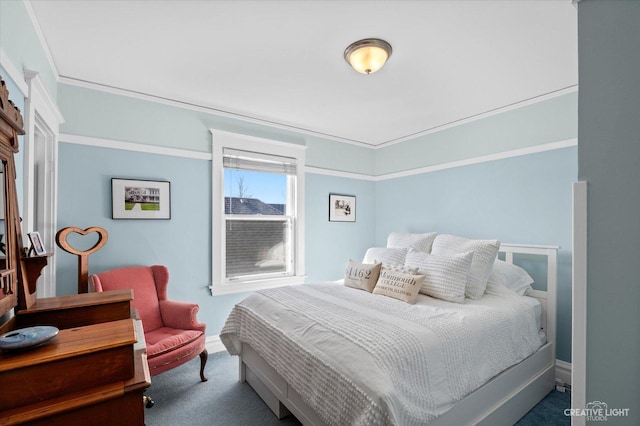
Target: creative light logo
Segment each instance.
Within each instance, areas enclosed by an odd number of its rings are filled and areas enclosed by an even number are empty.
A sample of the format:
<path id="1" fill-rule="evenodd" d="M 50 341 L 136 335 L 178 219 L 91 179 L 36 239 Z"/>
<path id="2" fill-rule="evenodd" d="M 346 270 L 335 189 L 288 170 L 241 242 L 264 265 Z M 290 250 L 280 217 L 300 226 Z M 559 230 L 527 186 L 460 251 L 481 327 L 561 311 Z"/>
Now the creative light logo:
<path id="1" fill-rule="evenodd" d="M 587 403 L 585 409 L 565 409 L 564 414 L 567 416 L 572 416 L 585 417 L 587 421 L 607 421 L 609 417 L 625 417 L 629 415 L 630 409 L 626 408 L 625 409 L 615 408 L 609 408 L 607 403 L 600 401 L 594 401 Z"/>
<path id="2" fill-rule="evenodd" d="M 594 401 L 586 404 L 586 410 L 590 412 L 590 416 L 587 416 L 587 420 L 596 421 L 607 421 L 607 414 L 606 414 L 608 407 L 606 403 L 599 401 Z"/>

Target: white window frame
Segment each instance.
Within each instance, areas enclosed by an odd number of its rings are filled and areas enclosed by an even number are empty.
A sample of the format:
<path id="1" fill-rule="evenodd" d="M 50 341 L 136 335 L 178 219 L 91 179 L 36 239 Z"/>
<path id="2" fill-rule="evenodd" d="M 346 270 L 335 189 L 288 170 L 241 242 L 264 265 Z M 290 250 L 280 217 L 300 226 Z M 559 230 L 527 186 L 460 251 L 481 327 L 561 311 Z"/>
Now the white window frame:
<path id="1" fill-rule="evenodd" d="M 304 211 L 305 201 L 304 197 L 305 179 L 304 167 L 305 163 L 305 146 L 213 129 L 211 129 L 212 137 L 212 284 L 210 288 L 213 295 L 235 294 L 286 285 L 301 284 L 305 282 L 305 216 Z M 224 205 L 224 178 L 223 155 L 224 148 L 295 158 L 297 163 L 296 172 L 296 181 L 294 199 L 296 213 L 294 223 L 295 228 L 293 244 L 294 267 L 292 276 L 262 277 L 256 276 L 251 279 L 227 279 L 225 270 L 226 264 L 226 252 L 225 235 L 226 229 Z"/>

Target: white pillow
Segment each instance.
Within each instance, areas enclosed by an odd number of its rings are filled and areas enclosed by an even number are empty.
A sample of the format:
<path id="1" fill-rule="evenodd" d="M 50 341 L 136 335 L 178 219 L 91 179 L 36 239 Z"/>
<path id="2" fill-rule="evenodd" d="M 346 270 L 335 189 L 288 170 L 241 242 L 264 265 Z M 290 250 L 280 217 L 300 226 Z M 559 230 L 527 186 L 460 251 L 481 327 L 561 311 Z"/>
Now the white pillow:
<path id="1" fill-rule="evenodd" d="M 407 274 L 392 270 L 383 267 L 381 271 L 377 282 L 373 290 L 373 294 L 383 295 L 404 301 L 410 304 L 414 304 L 422 285 L 425 275 L 417 275 Z"/>
<path id="2" fill-rule="evenodd" d="M 415 250 L 430 253 L 432 245 L 437 233 L 423 233 L 421 234 L 411 233 L 391 232 L 387 239 L 387 248 L 414 248 Z"/>
<path id="3" fill-rule="evenodd" d="M 388 270 L 396 272 L 398 272 L 406 274 L 413 275 L 417 274 L 417 268 L 410 267 L 406 266 L 403 264 L 401 265 L 385 263 L 382 263 L 382 268 Z"/>
<path id="4" fill-rule="evenodd" d="M 408 249 L 406 248 L 392 248 L 372 247 L 367 250 L 362 263 L 382 263 L 392 265 L 403 265 Z"/>
<path id="5" fill-rule="evenodd" d="M 497 259 L 494 264 L 493 268 L 488 280 L 488 284 L 492 284 L 507 288 L 515 292 L 521 296 L 527 294 L 532 289 L 531 284 L 535 283 L 530 275 L 522 268 L 516 265 Z"/>
<path id="6" fill-rule="evenodd" d="M 473 240 L 462 237 L 444 234 L 438 234 L 434 240 L 431 253 L 446 256 L 473 251 L 473 258 L 465 291 L 466 298 L 477 299 L 481 298 L 484 293 L 487 281 L 490 274 L 499 249 L 500 243 L 498 240 Z"/>
<path id="7" fill-rule="evenodd" d="M 425 276 L 420 292 L 430 296 L 448 301 L 460 303 L 464 301 L 465 295 L 465 290 L 472 262 L 473 253 L 471 252 L 449 256 L 444 256 L 415 251 L 411 251 L 406 255 L 405 266 L 418 268 L 418 273 Z"/>

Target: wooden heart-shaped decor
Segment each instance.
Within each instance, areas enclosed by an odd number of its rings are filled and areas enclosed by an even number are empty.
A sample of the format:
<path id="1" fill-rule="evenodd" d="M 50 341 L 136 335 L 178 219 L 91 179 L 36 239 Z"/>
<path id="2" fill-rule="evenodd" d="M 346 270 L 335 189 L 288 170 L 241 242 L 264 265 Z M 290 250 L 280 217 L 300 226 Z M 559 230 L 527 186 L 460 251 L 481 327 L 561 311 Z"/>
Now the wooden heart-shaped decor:
<path id="1" fill-rule="evenodd" d="M 78 293 L 88 293 L 88 259 L 89 255 L 101 249 L 106 243 L 108 239 L 108 234 L 105 229 L 98 227 L 91 227 L 83 230 L 77 227 L 66 227 L 58 231 L 56 235 L 56 242 L 58 246 L 69 253 L 74 254 L 78 256 Z M 67 240 L 69 234 L 76 233 L 85 236 L 94 232 L 98 233 L 98 240 L 94 246 L 87 250 L 78 250 L 72 247 Z"/>
<path id="2" fill-rule="evenodd" d="M 68 227 L 60 229 L 56 235 L 56 242 L 58 246 L 69 253 L 81 256 L 87 256 L 101 249 L 108 241 L 108 234 L 106 230 L 100 227 L 90 227 L 83 230 L 83 229 L 76 227 Z M 75 233 L 85 236 L 94 232 L 98 234 L 98 239 L 94 246 L 86 250 L 77 250 L 71 246 L 67 239 L 70 234 Z"/>

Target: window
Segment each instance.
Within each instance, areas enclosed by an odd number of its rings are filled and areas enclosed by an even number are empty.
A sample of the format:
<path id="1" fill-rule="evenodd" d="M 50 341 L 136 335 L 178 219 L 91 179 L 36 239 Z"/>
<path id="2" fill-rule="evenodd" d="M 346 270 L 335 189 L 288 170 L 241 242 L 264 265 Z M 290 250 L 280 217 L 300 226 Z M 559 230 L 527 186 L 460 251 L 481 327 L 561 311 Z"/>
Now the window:
<path id="1" fill-rule="evenodd" d="M 303 199 L 304 173 L 304 147 L 296 145 L 214 130 L 213 135 L 212 175 L 213 201 L 213 275 L 212 294 L 234 293 L 295 283 L 302 283 L 304 279 L 304 228 Z"/>

